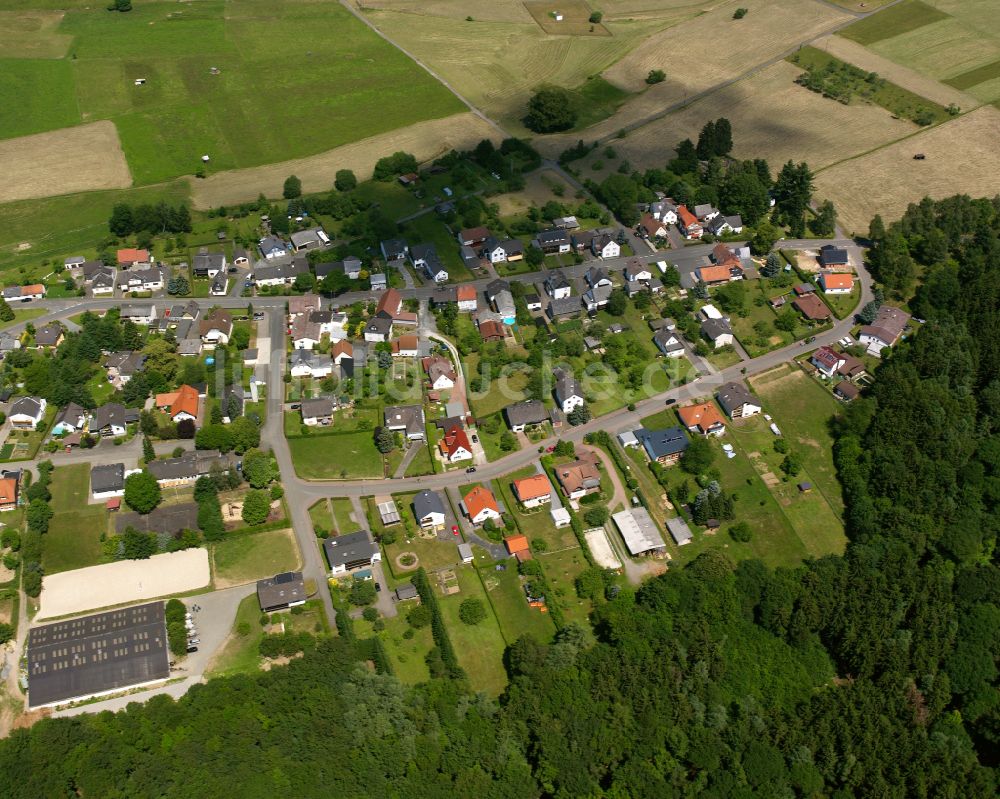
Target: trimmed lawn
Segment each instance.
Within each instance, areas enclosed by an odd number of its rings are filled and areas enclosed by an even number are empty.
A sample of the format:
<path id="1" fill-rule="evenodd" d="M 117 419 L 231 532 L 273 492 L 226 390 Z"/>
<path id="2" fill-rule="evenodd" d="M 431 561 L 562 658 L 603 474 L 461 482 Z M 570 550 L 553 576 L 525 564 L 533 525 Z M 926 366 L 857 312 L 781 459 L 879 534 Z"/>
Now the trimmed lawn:
<path id="1" fill-rule="evenodd" d="M 368 430 L 352 433 L 341 433 L 293 438 L 288 441 L 297 474 L 304 479 L 321 479 L 380 478 L 384 476 L 382 456 L 375 447 L 372 433 Z"/>
<path id="2" fill-rule="evenodd" d="M 309 515 L 315 532 L 316 531 L 324 530 L 330 532 L 334 530 L 334 520 L 330 508 L 328 499 L 321 499 L 309 508 Z"/>
<path id="3" fill-rule="evenodd" d="M 406 619 L 406 614 L 418 605 L 415 601 L 399 604 L 399 616 L 384 619 L 385 627 L 381 633 L 374 633 L 369 622 L 362 619 L 355 620 L 355 628 L 359 636 L 364 638 L 379 637 L 384 645 L 396 677 L 405 684 L 415 684 L 428 681 L 430 676 L 426 663 L 426 657 L 434 645 L 430 624 L 421 628 L 411 628 Z M 412 629 L 414 634 L 408 639 L 403 637 L 407 629 Z"/>
<path id="4" fill-rule="evenodd" d="M 513 517 L 521 533 L 527 536 L 530 541 L 539 538 L 545 541 L 549 551 L 554 551 L 576 546 L 578 543 L 571 527 L 557 529 L 552 521 L 550 504 L 545 504 L 536 508 L 522 509 L 513 495 L 512 483 L 516 480 L 534 475 L 536 471 L 532 465 L 502 477 L 493 481 L 494 488 L 497 488 L 506 507 Z"/>
<path id="5" fill-rule="evenodd" d="M 855 309 L 859 303 L 861 290 L 860 283 L 856 281 L 855 285 L 850 294 L 821 294 L 822 298 L 831 309 L 838 319 L 843 319 L 850 315 Z"/>
<path id="6" fill-rule="evenodd" d="M 53 470 L 51 483 L 49 489 L 52 496 L 50 504 L 54 513 L 58 514 L 63 512 L 76 511 L 86 506 L 90 495 L 89 487 L 90 473 L 90 466 L 84 463 L 67 466 L 62 466 Z"/>
<path id="7" fill-rule="evenodd" d="M 515 639 L 506 639 L 496 616 L 489 613 L 484 621 L 476 625 L 467 625 L 459 619 L 459 609 L 462 602 L 470 598 L 480 598 L 488 611 L 490 602 L 475 569 L 469 566 L 459 566 L 455 570 L 461 592 L 450 596 L 439 596 L 439 603 L 443 617 L 460 664 L 465 670 L 474 689 L 498 696 L 507 684 L 507 676 L 503 666 L 503 655 L 508 643 Z"/>
<path id="8" fill-rule="evenodd" d="M 433 462 L 428 447 L 423 445 L 414 457 L 405 471 L 404 476 L 409 477 L 434 474 L 434 469 Z"/>
<path id="9" fill-rule="evenodd" d="M 728 349 L 724 348 L 720 351 L 711 351 L 706 359 L 717 369 L 721 371 L 740 362 L 740 355 L 733 349 Z"/>
<path id="10" fill-rule="evenodd" d="M 101 505 L 90 508 L 76 508 L 72 511 L 57 513 L 51 520 L 48 532 L 42 538 L 42 563 L 45 573 L 51 574 L 90 566 L 105 562 L 101 537 L 107 528 L 107 513 Z"/>
<path id="11" fill-rule="evenodd" d="M 550 617 L 536 608 L 529 607 L 514 561 L 508 561 L 506 570 L 501 572 L 485 569 L 479 572 L 496 616 L 499 621 L 502 634 L 508 644 L 512 644 L 523 635 L 530 635 L 539 643 L 549 643 L 556 633 L 555 627 Z"/>
<path id="12" fill-rule="evenodd" d="M 303 605 L 298 607 L 296 612 L 283 613 L 282 618 L 286 631 L 306 632 L 314 635 L 327 631 L 327 625 L 321 601 L 317 599 L 310 599 Z"/>
<path id="13" fill-rule="evenodd" d="M 337 498 L 332 498 L 330 501 L 334 517 L 338 531 L 342 535 L 354 532 L 362 529 L 360 524 L 352 519 L 353 506 L 349 499 Z"/>
<path id="14" fill-rule="evenodd" d="M 491 418 L 496 418 L 498 422 L 497 432 L 493 433 L 485 432 L 483 423 L 476 430 L 487 458 L 490 462 L 496 460 L 521 449 L 521 441 L 515 434 L 515 448 L 509 451 L 503 450 L 500 446 L 500 439 L 508 428 L 502 414 L 498 412 Z M 480 417 L 480 423 L 485 421 Z"/>
<path id="15" fill-rule="evenodd" d="M 301 561 L 291 530 L 275 530 L 254 534 L 241 535 L 222 541 L 212 546 L 212 557 L 215 578 L 235 584 L 272 576 L 277 573 L 296 569 Z"/>
<path id="16" fill-rule="evenodd" d="M 567 622 L 575 622 L 586 631 L 590 630 L 589 615 L 592 609 L 591 600 L 579 598 L 575 586 L 575 578 L 589 566 L 581 549 L 577 546 L 560 552 L 544 553 L 537 556 L 543 566 L 546 577 L 559 604 L 562 609 Z"/>
<path id="17" fill-rule="evenodd" d="M 42 308 L 19 308 L 14 310 L 14 319 L 7 322 L 0 322 L 0 329 L 2 329 L 22 323 L 38 317 L 46 313 L 46 310 Z"/>
<path id="18" fill-rule="evenodd" d="M 264 634 L 259 621 L 261 613 L 255 592 L 243 599 L 238 608 L 232 632 L 222 649 L 214 659 L 206 673 L 210 677 L 230 676 L 238 674 L 252 674 L 258 671 L 260 662 L 259 644 Z M 242 637 L 237 631 L 242 623 L 249 625 L 250 633 Z"/>
<path id="19" fill-rule="evenodd" d="M 454 542 L 417 536 L 407 542 L 403 530 L 394 530 L 398 536 L 395 542 L 384 546 L 384 564 L 396 579 L 401 582 L 408 582 L 418 567 L 423 566 L 429 573 L 441 568 L 454 566 L 460 562 L 456 545 L 463 540 L 459 537 L 454 537 Z M 404 553 L 414 553 L 419 561 L 408 568 L 403 568 L 396 563 L 396 559 Z M 399 506 L 402 514 L 412 514 L 408 504 Z"/>

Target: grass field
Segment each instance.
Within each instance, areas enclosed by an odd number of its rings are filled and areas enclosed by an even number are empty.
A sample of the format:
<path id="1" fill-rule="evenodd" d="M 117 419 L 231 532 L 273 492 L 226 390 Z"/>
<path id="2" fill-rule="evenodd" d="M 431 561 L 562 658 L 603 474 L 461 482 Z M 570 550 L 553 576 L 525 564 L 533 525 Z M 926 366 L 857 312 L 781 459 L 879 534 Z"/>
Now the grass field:
<path id="1" fill-rule="evenodd" d="M 101 537 L 107 526 L 107 513 L 102 506 L 82 507 L 77 505 L 73 510 L 56 513 L 51 520 L 48 532 L 43 537 L 42 565 L 46 574 L 50 574 L 77 569 L 102 563 L 104 558 Z"/>
<path id="2" fill-rule="evenodd" d="M 66 37 L 72 38 L 66 59 L 2 59 L 0 90 L 7 103 L 22 110 L 0 120 L 0 135 L 5 138 L 66 127 L 84 121 L 110 119 L 115 123 L 133 176 L 140 185 L 195 172 L 202 154 L 210 154 L 209 171 L 253 166 L 312 154 L 419 121 L 446 116 L 462 110 L 460 102 L 434 79 L 337 4 L 318 4 L 302 0 L 234 3 L 206 0 L 182 6 L 165 2 L 138 3 L 129 14 L 109 14 L 101 7 L 72 7 L 48 36 L 36 35 L 38 48 L 65 49 Z M 293 50 L 302 56 L 297 68 L 289 69 L 282 52 Z M 0 45 L 0 58 L 9 53 Z"/>
<path id="3" fill-rule="evenodd" d="M 315 531 L 323 530 L 329 532 L 335 531 L 334 522 L 328 499 L 322 499 L 312 505 L 309 509 L 309 514 L 311 522 Z"/>
<path id="4" fill-rule="evenodd" d="M 288 530 L 276 530 L 254 534 L 242 535 L 217 543 L 212 548 L 212 557 L 216 587 L 227 587 L 271 576 L 277 573 L 296 569 L 301 562 L 292 532 Z"/>
<path id="5" fill-rule="evenodd" d="M 375 447 L 372 434 L 369 430 L 353 433 L 340 433 L 293 438 L 288 441 L 297 475 L 305 479 L 383 478 L 383 464 L 381 455 Z"/>
<path id="6" fill-rule="evenodd" d="M 815 177 L 816 195 L 822 199 L 831 199 L 837 207 L 840 222 L 847 233 L 867 231 L 870 220 L 877 212 L 885 219 L 897 219 L 909 204 L 927 196 L 939 199 L 957 193 L 966 193 L 972 196 L 993 196 L 997 190 L 996 174 L 1000 174 L 1000 151 L 996 146 L 996 132 L 1000 127 L 1000 109 L 985 106 L 912 137 L 820 171 Z M 917 161 L 912 158 L 915 153 L 925 153 L 925 160 Z M 955 158 L 956 148 L 962 152 L 962 158 Z"/>
<path id="7" fill-rule="evenodd" d="M 58 467 L 53 470 L 49 490 L 52 497 L 50 505 L 55 514 L 83 510 L 87 510 L 86 506 L 89 500 L 90 465 L 84 463 Z"/>
<path id="8" fill-rule="evenodd" d="M 490 604 L 476 571 L 472 566 L 460 566 L 455 569 L 460 590 L 458 594 L 439 598 L 440 608 L 460 664 L 467 671 L 472 688 L 497 696 L 508 683 L 502 660 L 507 643 L 496 616 L 490 613 L 484 621 L 476 625 L 466 625 L 458 617 L 461 602 L 470 598 L 480 598 L 489 610 Z"/>
<path id="9" fill-rule="evenodd" d="M 544 568 L 546 577 L 558 603 L 562 608 L 567 622 L 576 623 L 584 630 L 590 630 L 589 617 L 592 607 L 590 600 L 580 598 L 577 594 L 575 586 L 575 578 L 589 566 L 581 549 L 577 546 L 557 552 L 542 553 L 538 557 Z"/>
<path id="10" fill-rule="evenodd" d="M 42 308 L 22 308 L 20 309 L 14 309 L 14 319 L 10 321 L 0 323 L 0 329 L 20 324 L 31 320 L 46 313 L 46 310 Z"/>
<path id="11" fill-rule="evenodd" d="M 355 620 L 355 629 L 359 637 L 379 637 L 382 641 L 396 677 L 405 684 L 415 684 L 429 680 L 430 676 L 426 661 L 426 656 L 434 646 L 431 627 L 411 628 L 406 619 L 406 614 L 416 606 L 415 601 L 399 605 L 399 616 L 384 619 L 385 627 L 381 633 L 375 633 L 368 622 L 362 619 Z M 402 636 L 409 629 L 413 629 L 413 636 L 407 639 Z"/>
<path id="12" fill-rule="evenodd" d="M 555 627 L 550 616 L 539 609 L 529 606 L 514 563 L 510 561 L 505 571 L 484 570 L 479 573 L 491 604 L 498 620 L 502 634 L 508 645 L 513 643 L 523 635 L 528 635 L 541 643 L 549 643 L 555 634 Z"/>
<path id="13" fill-rule="evenodd" d="M 206 672 L 206 676 L 212 677 L 229 676 L 237 674 L 253 674 L 258 670 L 260 662 L 259 644 L 263 636 L 263 630 L 259 623 L 260 607 L 255 592 L 242 600 L 238 608 L 232 631 L 229 638 L 213 660 Z M 249 626 L 249 634 L 241 636 L 238 632 L 241 624 Z"/>
<path id="14" fill-rule="evenodd" d="M 905 1 L 875 15 L 859 21 L 842 31 L 840 35 L 866 45 L 871 44 L 916 30 L 932 23 L 947 19 L 949 15 L 920 0 L 903 0 Z"/>
<path id="15" fill-rule="evenodd" d="M 349 500 L 341 498 L 334 498 L 330 500 L 338 531 L 341 535 L 355 532 L 361 529 L 360 524 L 352 519 L 353 505 Z"/>

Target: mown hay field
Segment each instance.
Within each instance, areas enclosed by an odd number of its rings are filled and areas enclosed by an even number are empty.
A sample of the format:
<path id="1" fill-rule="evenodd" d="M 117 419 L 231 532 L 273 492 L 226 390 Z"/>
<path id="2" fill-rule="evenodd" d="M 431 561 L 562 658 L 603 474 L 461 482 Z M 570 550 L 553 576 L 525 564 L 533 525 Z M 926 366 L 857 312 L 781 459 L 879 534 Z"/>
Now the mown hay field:
<path id="1" fill-rule="evenodd" d="M 55 131 L 0 141 L 0 163 L 4 164 L 4 174 L 0 180 L 0 203 L 75 192 L 128 187 L 133 181 L 114 126 L 109 120 Z"/>
<path id="2" fill-rule="evenodd" d="M 254 199 L 262 192 L 268 196 L 280 196 L 284 181 L 291 173 L 299 177 L 305 193 L 329 190 L 333 186 L 336 170 L 349 168 L 362 180 L 370 177 L 377 159 L 400 150 L 412 153 L 421 161 L 429 160 L 453 149 L 470 149 L 483 139 L 492 139 L 499 144 L 500 134 L 475 114 L 469 112 L 441 119 L 422 122 L 346 145 L 309 157 L 251 168 L 217 173 L 203 180 L 191 179 L 192 200 L 196 208 L 206 209 Z"/>
<path id="3" fill-rule="evenodd" d="M 5 34 L 0 44 L 0 58 L 45 58 L 54 59 L 64 57 L 72 40 L 70 36 L 57 32 L 64 15 L 63 11 L 33 9 L 0 10 L 0 28 Z"/>
<path id="4" fill-rule="evenodd" d="M 786 62 L 778 62 L 765 70 L 710 94 L 691 105 L 632 131 L 624 138 L 611 143 L 620 158 L 627 159 L 633 169 L 662 168 L 673 155 L 673 147 L 684 137 L 695 139 L 705 122 L 725 115 L 732 123 L 735 155 L 741 158 L 766 158 L 774 170 L 787 160 L 806 161 L 814 169 L 845 159 L 914 133 L 919 128 L 909 121 L 893 119 L 883 108 L 866 104 L 846 106 L 810 91 L 793 82 L 802 69 Z M 604 171 L 594 173 L 585 165 L 583 174 L 599 180 L 618 168 L 619 161 L 603 160 L 603 148 L 599 148 L 586 164 L 595 158 L 604 162 Z"/>
<path id="5" fill-rule="evenodd" d="M 976 110 L 899 142 L 831 167 L 818 173 L 815 179 L 817 197 L 833 199 L 837 207 L 840 220 L 846 232 L 865 232 L 872 217 L 877 213 L 887 220 L 898 218 L 910 203 L 917 202 L 925 196 L 940 198 L 964 192 L 974 196 L 994 196 L 1000 189 L 1000 150 L 996 147 L 997 133 L 1000 128 L 1000 110 L 989 105 Z M 924 153 L 925 160 L 913 160 L 916 153 Z"/>

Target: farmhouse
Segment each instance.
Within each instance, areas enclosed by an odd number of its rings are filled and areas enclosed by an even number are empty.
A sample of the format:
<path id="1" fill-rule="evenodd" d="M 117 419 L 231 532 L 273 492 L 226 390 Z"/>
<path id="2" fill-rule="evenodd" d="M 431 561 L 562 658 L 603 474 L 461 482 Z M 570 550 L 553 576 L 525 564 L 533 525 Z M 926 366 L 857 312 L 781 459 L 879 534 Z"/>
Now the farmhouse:
<path id="1" fill-rule="evenodd" d="M 762 408 L 759 401 L 742 383 L 730 382 L 723 385 L 719 390 L 716 397 L 720 405 L 730 418 L 736 419 L 752 416 L 761 412 Z"/>
<path id="2" fill-rule="evenodd" d="M 524 507 L 531 508 L 551 502 L 551 486 L 547 477 L 543 474 L 537 474 L 530 477 L 513 481 L 513 487 L 514 495 Z"/>
<path id="3" fill-rule="evenodd" d="M 725 433 L 726 427 L 724 419 L 713 402 L 706 402 L 700 404 L 678 408 L 678 415 L 683 425 L 691 432 L 695 432 L 705 436 L 709 435 L 720 436 Z"/>
<path id="4" fill-rule="evenodd" d="M 850 273 L 844 273 L 822 272 L 819 277 L 819 284 L 825 294 L 849 294 L 853 290 L 854 284 L 854 276 Z"/>
<path id="5" fill-rule="evenodd" d="M 259 604 L 262 612 L 269 613 L 305 604 L 306 599 L 306 591 L 302 572 L 284 572 L 257 582 L 256 589 Z"/>
<path id="6" fill-rule="evenodd" d="M 331 575 L 343 574 L 349 571 L 370 567 L 381 560 L 381 552 L 378 546 L 371 541 L 367 531 L 359 531 L 348 535 L 331 536 L 324 540 L 323 547 L 330 569 Z"/>
<path id="7" fill-rule="evenodd" d="M 671 427 L 660 430 L 648 430 L 644 428 L 640 428 L 635 431 L 636 437 L 645 450 L 650 460 L 657 462 L 664 466 L 671 466 L 678 462 L 690 443 L 687 435 L 682 427 Z"/>
<path id="8" fill-rule="evenodd" d="M 482 525 L 488 520 L 496 521 L 501 518 L 500 508 L 492 492 L 481 486 L 476 486 L 463 497 L 462 504 L 462 510 L 473 525 Z"/>

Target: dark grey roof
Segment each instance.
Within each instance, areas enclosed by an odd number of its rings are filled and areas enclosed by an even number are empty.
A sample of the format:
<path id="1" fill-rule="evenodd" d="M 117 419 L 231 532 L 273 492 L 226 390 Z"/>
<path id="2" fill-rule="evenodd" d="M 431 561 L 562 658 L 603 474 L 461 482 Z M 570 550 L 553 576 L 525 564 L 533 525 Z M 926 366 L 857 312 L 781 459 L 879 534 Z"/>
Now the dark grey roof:
<path id="1" fill-rule="evenodd" d="M 559 368 L 552 373 L 556 379 L 555 386 L 556 395 L 560 403 L 571 396 L 584 397 L 583 392 L 581 387 L 572 372 Z"/>
<path id="2" fill-rule="evenodd" d="M 544 422 L 549 418 L 548 412 L 543 403 L 538 400 L 526 400 L 506 407 L 504 411 L 510 425 L 537 424 Z"/>
<path id="3" fill-rule="evenodd" d="M 267 236 L 260 240 L 259 245 L 262 252 L 266 253 L 279 250 L 287 251 L 288 245 L 280 238 L 273 236 Z"/>
<path id="4" fill-rule="evenodd" d="M 567 245 L 570 241 L 569 237 L 564 229 L 545 230 L 537 234 L 537 239 L 540 245 L 545 246 Z"/>
<path id="5" fill-rule="evenodd" d="M 158 480 L 190 479 L 210 473 L 213 466 L 217 464 L 225 469 L 230 467 L 230 459 L 216 450 L 197 450 L 187 452 L 180 457 L 153 461 L 146 465 L 146 469 Z"/>
<path id="6" fill-rule="evenodd" d="M 93 430 L 99 431 L 112 426 L 119 426 L 124 428 L 126 425 L 126 410 L 124 406 L 118 403 L 111 403 L 109 402 L 97 408 L 93 413 L 91 426 Z"/>
<path id="7" fill-rule="evenodd" d="M 411 583 L 407 583 L 400 586 L 395 590 L 396 598 L 399 600 L 408 600 L 417 598 L 419 595 L 415 587 Z"/>
<path id="8" fill-rule="evenodd" d="M 760 402 L 742 383 L 734 382 L 729 382 L 720 387 L 716 395 L 719 402 L 723 409 L 730 415 L 735 410 L 747 403 L 760 407 Z"/>
<path id="9" fill-rule="evenodd" d="M 637 439 L 643 445 L 651 459 L 656 459 L 678 454 L 686 450 L 690 443 L 687 433 L 683 428 L 677 426 L 659 430 L 648 430 L 644 428 L 640 428 L 634 431 Z"/>
<path id="10" fill-rule="evenodd" d="M 332 400 L 328 398 L 305 399 L 301 403 L 301 413 L 303 418 L 323 418 L 328 417 L 333 413 L 334 407 Z"/>
<path id="11" fill-rule="evenodd" d="M 581 299 L 579 296 L 570 296 L 557 299 L 550 300 L 547 310 L 548 315 L 552 318 L 573 314 L 582 310 Z"/>
<path id="12" fill-rule="evenodd" d="M 416 518 L 420 521 L 433 513 L 437 513 L 444 514 L 445 511 L 443 503 L 440 497 L 437 493 L 427 490 L 423 490 L 415 495 L 413 499 L 413 507 Z"/>
<path id="13" fill-rule="evenodd" d="M 63 422 L 67 422 L 75 427 L 79 426 L 80 419 L 86 417 L 86 410 L 74 402 L 70 402 L 57 414 L 55 421 L 55 425 Z"/>
<path id="14" fill-rule="evenodd" d="M 589 285 L 593 286 L 602 281 L 609 281 L 610 279 L 607 273 L 603 268 L 594 266 L 590 268 L 586 273 L 585 277 Z"/>
<path id="15" fill-rule="evenodd" d="M 497 279 L 487 284 L 485 288 L 485 294 L 488 300 L 492 302 L 495 296 L 499 294 L 502 291 L 510 291 L 510 285 L 508 281 Z"/>
<path id="16" fill-rule="evenodd" d="M 571 286 L 562 271 L 554 270 L 549 273 L 545 282 L 550 291 L 553 292 L 557 289 Z"/>
<path id="17" fill-rule="evenodd" d="M 370 563 L 372 556 L 378 551 L 378 547 L 370 539 L 367 531 L 359 531 L 348 535 L 332 536 L 324 540 L 323 547 L 331 568 L 341 566 L 351 568 L 362 563 Z"/>
<path id="18" fill-rule="evenodd" d="M 393 428 L 403 428 L 408 435 L 424 432 L 424 413 L 421 405 L 407 405 L 405 406 L 392 406 L 384 408 L 384 422 L 386 426 Z"/>
<path id="19" fill-rule="evenodd" d="M 199 253 L 194 256 L 192 265 L 195 273 L 205 272 L 222 269 L 225 261 L 225 257 L 223 253 Z"/>
<path id="20" fill-rule="evenodd" d="M 654 341 L 660 349 L 666 352 L 674 352 L 684 350 L 684 346 L 679 340 L 673 331 L 663 328 L 654 335 Z"/>
<path id="21" fill-rule="evenodd" d="M 270 265 L 263 265 L 256 267 L 253 274 L 255 281 L 278 279 L 286 280 L 291 279 L 301 274 L 308 274 L 309 270 L 308 261 L 304 258 L 294 258 L 290 262 Z"/>
<path id="22" fill-rule="evenodd" d="M 164 608 L 162 601 L 146 604 L 34 627 L 30 631 L 27 649 L 29 704 L 36 707 L 168 678 L 170 674 Z"/>
<path id="23" fill-rule="evenodd" d="M 701 333 L 710 339 L 714 340 L 723 335 L 728 334 L 732 335 L 733 332 L 729 322 L 724 319 L 705 319 L 701 325 Z"/>
<path id="24" fill-rule="evenodd" d="M 848 254 L 846 249 L 832 245 L 824 245 L 820 250 L 820 262 L 822 266 L 837 265 L 843 265 L 848 263 Z"/>
<path id="25" fill-rule="evenodd" d="M 10 416 L 24 414 L 33 418 L 39 416 L 41 412 L 41 402 L 37 399 L 33 397 L 21 397 L 13 402 L 10 409 Z"/>
<path id="26" fill-rule="evenodd" d="M 436 248 L 433 243 L 420 243 L 422 244 L 413 245 L 410 249 L 411 260 L 414 262 L 423 261 L 439 260 Z"/>
<path id="27" fill-rule="evenodd" d="M 380 242 L 380 248 L 384 256 L 388 260 L 396 260 L 405 257 L 408 248 L 407 241 L 399 239 L 391 239 Z"/>
<path id="28" fill-rule="evenodd" d="M 258 599 L 261 609 L 266 612 L 287 607 L 292 603 L 300 603 L 306 600 L 306 592 L 302 572 L 285 572 L 278 574 L 271 578 L 259 580 L 256 587 Z"/>
<path id="29" fill-rule="evenodd" d="M 64 330 L 63 326 L 57 321 L 53 321 L 36 330 L 35 337 L 36 344 L 43 346 L 54 346 L 58 340 L 63 334 Z"/>
<path id="30" fill-rule="evenodd" d="M 369 320 L 364 332 L 382 335 L 389 335 L 392 329 L 392 317 L 375 316 Z"/>
<path id="31" fill-rule="evenodd" d="M 94 466 L 91 471 L 90 479 L 91 481 L 91 491 L 94 493 L 99 493 L 122 490 L 124 486 L 124 466 L 121 462 L 116 464 Z"/>

